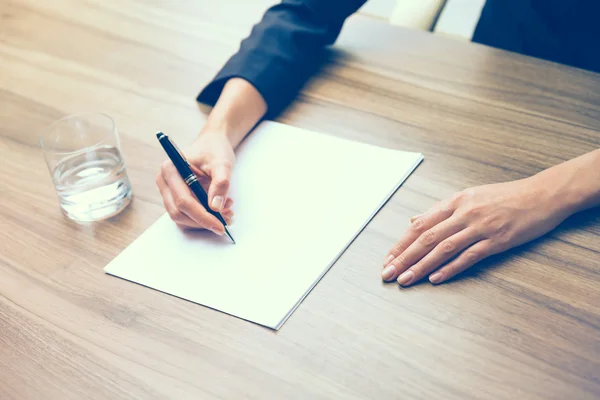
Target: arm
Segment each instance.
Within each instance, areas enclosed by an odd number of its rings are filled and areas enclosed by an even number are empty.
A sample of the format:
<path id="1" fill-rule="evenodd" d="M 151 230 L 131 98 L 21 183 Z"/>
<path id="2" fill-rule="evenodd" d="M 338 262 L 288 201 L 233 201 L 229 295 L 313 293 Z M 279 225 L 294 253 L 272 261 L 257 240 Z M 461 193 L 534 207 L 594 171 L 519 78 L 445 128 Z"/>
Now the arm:
<path id="1" fill-rule="evenodd" d="M 246 80 L 239 78 L 233 78 L 227 81 L 217 102 L 208 117 L 207 121 L 202 130 L 199 136 L 210 134 L 222 135 L 228 139 L 232 147 L 236 148 L 245 136 L 265 114 L 267 110 L 267 105 L 261 94 Z"/>
<path id="2" fill-rule="evenodd" d="M 537 174 L 538 179 L 547 183 L 547 190 L 548 194 L 564 211 L 568 216 L 594 207 L 600 206 L 600 149 L 598 149 L 543 171 Z"/>
<path id="3" fill-rule="evenodd" d="M 207 191 L 212 210 L 219 211 L 229 225 L 233 216 L 231 208 L 232 200 L 227 198 L 231 172 L 235 159 L 234 150 L 244 137 L 265 113 L 267 108 L 263 98 L 250 83 L 240 78 L 232 78 L 225 84 L 222 94 L 209 116 L 201 132 L 193 143 L 183 151 L 191 167 L 201 183 Z M 182 229 L 192 229 L 203 228 L 208 229 L 219 235 L 224 234 L 224 227 L 214 216 L 207 212 L 195 198 L 170 161 L 166 159 L 155 179 L 166 210 L 174 222 Z"/>
<path id="4" fill-rule="evenodd" d="M 268 107 L 268 117 L 273 118 L 290 103 L 304 84 L 320 65 L 325 46 L 332 44 L 338 36 L 346 18 L 357 10 L 367 0 L 345 0 L 341 1 L 321 0 L 285 0 L 267 10 L 262 19 L 252 30 L 250 35 L 242 41 L 238 52 L 233 55 L 209 85 L 198 95 L 198 101 L 212 105 L 217 101 L 226 82 L 233 77 L 240 77 L 252 84 L 263 97 Z"/>
<path id="5" fill-rule="evenodd" d="M 432 283 L 442 283 L 487 257 L 530 241 L 552 230 L 572 214 L 600 205 L 600 149 L 599 149 L 543 171 L 531 177 L 516 181 L 469 188 L 441 202 L 426 213 L 412 218 L 410 227 L 387 255 L 381 277 L 387 281 L 397 279 L 400 285 L 408 286 L 427 276 Z"/>
<path id="6" fill-rule="evenodd" d="M 279 4 L 270 8 L 265 14 L 261 22 L 254 27 L 249 37 L 242 41 L 239 51 L 231 58 L 213 80 L 199 95 L 197 100 L 214 106 L 199 136 L 191 146 L 184 150 L 189 163 L 203 185 L 208 191 L 209 203 L 212 209 L 220 212 L 229 224 L 233 215 L 231 208 L 232 200 L 227 198 L 231 173 L 234 162 L 234 149 L 263 116 L 273 117 L 289 104 L 305 82 L 317 68 L 325 46 L 334 42 L 339 34 L 345 19 L 363 4 L 366 0 L 284 0 Z M 221 223 L 198 203 L 169 160 L 165 161 L 156 177 L 156 182 L 168 214 L 182 228 L 207 228 L 220 235 L 225 232 Z"/>

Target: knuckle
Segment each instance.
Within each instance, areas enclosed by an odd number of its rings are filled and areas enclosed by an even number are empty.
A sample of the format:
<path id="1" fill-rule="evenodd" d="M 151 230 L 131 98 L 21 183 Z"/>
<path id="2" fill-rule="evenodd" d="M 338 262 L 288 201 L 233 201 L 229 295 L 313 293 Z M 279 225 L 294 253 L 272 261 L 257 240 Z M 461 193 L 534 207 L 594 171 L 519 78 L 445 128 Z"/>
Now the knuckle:
<path id="1" fill-rule="evenodd" d="M 469 250 L 465 252 L 464 256 L 465 262 L 471 264 L 477 262 L 480 256 L 480 253 L 476 251 L 472 250 Z"/>
<path id="2" fill-rule="evenodd" d="M 391 248 L 390 253 L 396 257 L 402 254 L 407 247 L 406 245 L 407 241 L 406 238 L 403 237 L 395 243 L 393 247 Z"/>
<path id="3" fill-rule="evenodd" d="M 482 211 L 481 207 L 477 206 L 473 206 L 468 208 L 468 209 L 463 212 L 464 216 L 470 219 L 476 219 L 482 216 Z"/>
<path id="4" fill-rule="evenodd" d="M 511 225 L 507 223 L 497 216 L 486 216 L 482 218 L 481 223 L 477 225 L 477 229 L 480 234 L 489 238 L 492 238 L 500 243 L 510 240 Z"/>
<path id="5" fill-rule="evenodd" d="M 468 188 L 468 189 L 463 190 L 456 193 L 451 197 L 451 200 L 452 204 L 457 206 L 470 200 L 474 197 L 474 192 L 472 188 Z"/>
<path id="6" fill-rule="evenodd" d="M 440 211 L 445 215 L 452 215 L 456 207 L 455 207 L 449 203 L 443 203 L 445 204 L 440 207 Z"/>
<path id="7" fill-rule="evenodd" d="M 424 266 L 423 265 L 420 261 L 416 263 L 411 267 L 410 266 L 410 271 L 412 271 L 415 275 L 416 277 L 420 277 L 424 270 Z"/>
<path id="8" fill-rule="evenodd" d="M 167 212 L 170 218 L 174 221 L 179 221 L 181 217 L 181 213 L 177 210 L 175 209 L 169 208 L 168 207 Z"/>
<path id="9" fill-rule="evenodd" d="M 448 200 L 441 201 L 437 207 L 442 213 L 446 214 L 451 213 L 455 209 L 455 205 L 456 201 L 452 198 Z"/>
<path id="10" fill-rule="evenodd" d="M 501 216 L 497 215 L 489 215 L 483 217 L 482 222 L 483 226 L 485 227 L 488 232 L 497 237 L 502 237 L 506 236 L 510 229 L 510 224 L 505 221 Z"/>
<path id="11" fill-rule="evenodd" d="M 232 169 L 233 165 L 233 163 L 231 161 L 227 160 L 225 161 L 220 162 L 221 167 L 229 171 L 230 170 Z"/>
<path id="12" fill-rule="evenodd" d="M 427 230 L 420 236 L 419 240 L 421 244 L 428 246 L 432 245 L 434 243 L 436 236 L 434 231 L 432 230 Z"/>
<path id="13" fill-rule="evenodd" d="M 496 230 L 496 227 L 498 223 L 498 220 L 496 216 L 491 215 L 487 215 L 482 217 L 482 224 L 487 227 L 494 231 Z"/>
<path id="14" fill-rule="evenodd" d="M 454 242 L 452 240 L 448 239 L 444 241 L 443 241 L 440 246 L 442 253 L 447 254 L 451 253 L 455 250 L 456 246 Z"/>
<path id="15" fill-rule="evenodd" d="M 233 167 L 233 163 L 226 159 L 222 159 L 218 158 L 210 161 L 207 166 L 209 171 L 213 173 L 219 172 L 221 173 L 226 172 L 228 173 Z"/>
<path id="16" fill-rule="evenodd" d="M 214 180 L 212 182 L 213 185 L 220 189 L 224 189 L 228 188 L 229 184 L 229 179 L 225 177 L 221 177 Z"/>
<path id="17" fill-rule="evenodd" d="M 190 204 L 192 199 L 190 197 L 186 196 L 183 196 L 176 199 L 175 198 L 175 203 L 176 207 L 180 210 L 184 210 L 189 208 Z"/>
<path id="18" fill-rule="evenodd" d="M 406 256 L 403 254 L 399 254 L 394 261 L 394 264 L 399 267 L 408 267 L 407 262 Z"/>
<path id="19" fill-rule="evenodd" d="M 464 191 L 460 191 L 453 194 L 450 198 L 448 203 L 453 204 L 457 204 L 461 202 L 464 199 L 465 195 Z"/>
<path id="20" fill-rule="evenodd" d="M 423 218 L 419 218 L 414 221 L 413 221 L 411 225 L 411 230 L 415 233 L 421 234 L 424 230 L 425 224 L 425 222 Z"/>
<path id="21" fill-rule="evenodd" d="M 474 238 L 481 239 L 488 238 L 489 236 L 488 232 L 487 231 L 484 227 L 479 224 L 471 224 L 473 225 L 469 225 L 466 229 L 466 232 L 469 236 Z"/>
<path id="22" fill-rule="evenodd" d="M 461 196 L 462 200 L 470 200 L 474 198 L 476 194 L 476 190 L 473 188 L 468 188 L 462 191 L 461 192 Z"/>
<path id="23" fill-rule="evenodd" d="M 401 252 L 402 247 L 400 243 L 394 245 L 390 251 L 390 254 L 396 257 L 396 256 L 400 254 Z"/>
<path id="24" fill-rule="evenodd" d="M 496 228 L 496 235 L 499 241 L 503 243 L 509 241 L 510 239 L 510 233 L 511 229 L 509 225 L 503 224 Z"/>

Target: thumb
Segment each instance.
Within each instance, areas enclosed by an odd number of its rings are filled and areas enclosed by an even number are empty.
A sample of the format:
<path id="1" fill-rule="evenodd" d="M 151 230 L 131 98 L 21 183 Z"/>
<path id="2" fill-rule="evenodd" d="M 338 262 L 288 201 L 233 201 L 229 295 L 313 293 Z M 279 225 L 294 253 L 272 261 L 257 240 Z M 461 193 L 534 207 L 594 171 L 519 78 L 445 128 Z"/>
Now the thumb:
<path id="1" fill-rule="evenodd" d="M 223 210 L 230 184 L 231 166 L 227 164 L 220 163 L 211 168 L 210 174 L 211 180 L 208 192 L 209 203 L 212 210 L 219 212 Z"/>

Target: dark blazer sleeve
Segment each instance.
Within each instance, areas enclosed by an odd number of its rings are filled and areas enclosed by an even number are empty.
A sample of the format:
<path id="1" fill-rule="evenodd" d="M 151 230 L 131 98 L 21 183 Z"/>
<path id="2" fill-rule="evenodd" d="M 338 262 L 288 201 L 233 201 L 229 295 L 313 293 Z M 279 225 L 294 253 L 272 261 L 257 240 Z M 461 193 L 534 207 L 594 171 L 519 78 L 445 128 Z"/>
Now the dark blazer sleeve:
<path id="1" fill-rule="evenodd" d="M 199 102 L 214 105 L 218 99 L 223 88 L 228 79 L 239 77 L 248 81 L 261 93 L 268 106 L 267 118 L 273 118 L 290 103 L 304 84 L 320 65 L 325 46 L 332 44 L 338 37 L 345 19 L 363 5 L 367 0 L 285 0 L 267 10 L 260 22 L 254 26 L 249 36 L 243 40 L 237 53 L 232 56 L 212 81 L 201 92 L 197 98 Z"/>

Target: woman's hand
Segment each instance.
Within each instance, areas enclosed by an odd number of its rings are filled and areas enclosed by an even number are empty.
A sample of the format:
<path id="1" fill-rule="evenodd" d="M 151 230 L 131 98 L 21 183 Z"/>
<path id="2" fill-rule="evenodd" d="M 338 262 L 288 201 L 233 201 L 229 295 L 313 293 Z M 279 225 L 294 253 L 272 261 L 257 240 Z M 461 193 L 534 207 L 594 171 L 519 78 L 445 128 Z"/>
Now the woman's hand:
<path id="1" fill-rule="evenodd" d="M 463 191 L 446 200 L 440 202 L 425 214 L 412 218 L 410 227 L 391 250 L 385 260 L 382 278 L 386 281 L 397 280 L 400 285 L 408 286 L 428 276 L 430 281 L 435 284 L 442 283 L 487 257 L 532 240 L 550 231 L 562 222 L 570 214 L 566 207 L 562 207 L 549 189 L 554 187 L 547 174 L 511 182 L 474 187 Z"/>
<path id="2" fill-rule="evenodd" d="M 235 159 L 233 147 L 226 135 L 216 131 L 208 131 L 200 134 L 191 146 L 187 148 L 183 152 L 199 181 L 207 192 L 210 208 L 220 213 L 229 225 L 233 214 L 231 208 L 232 200 L 227 197 L 230 183 L 231 172 Z M 166 160 L 162 165 L 156 179 L 166 210 L 174 222 L 181 228 L 201 228 L 208 229 L 219 235 L 224 234 L 224 227 L 218 219 L 206 211 L 187 186 L 170 160 Z"/>
<path id="3" fill-rule="evenodd" d="M 227 81 L 199 136 L 193 144 L 183 152 L 202 186 L 207 190 L 209 204 L 212 210 L 220 213 L 229 225 L 233 214 L 231 210 L 232 200 L 227 197 L 231 173 L 235 158 L 233 150 L 265 114 L 267 110 L 267 105 L 263 97 L 253 85 L 241 78 L 232 78 Z M 180 228 L 203 228 L 211 230 L 220 235 L 224 234 L 224 227 L 219 220 L 205 210 L 186 185 L 171 162 L 165 160 L 156 179 L 167 212 Z"/>

